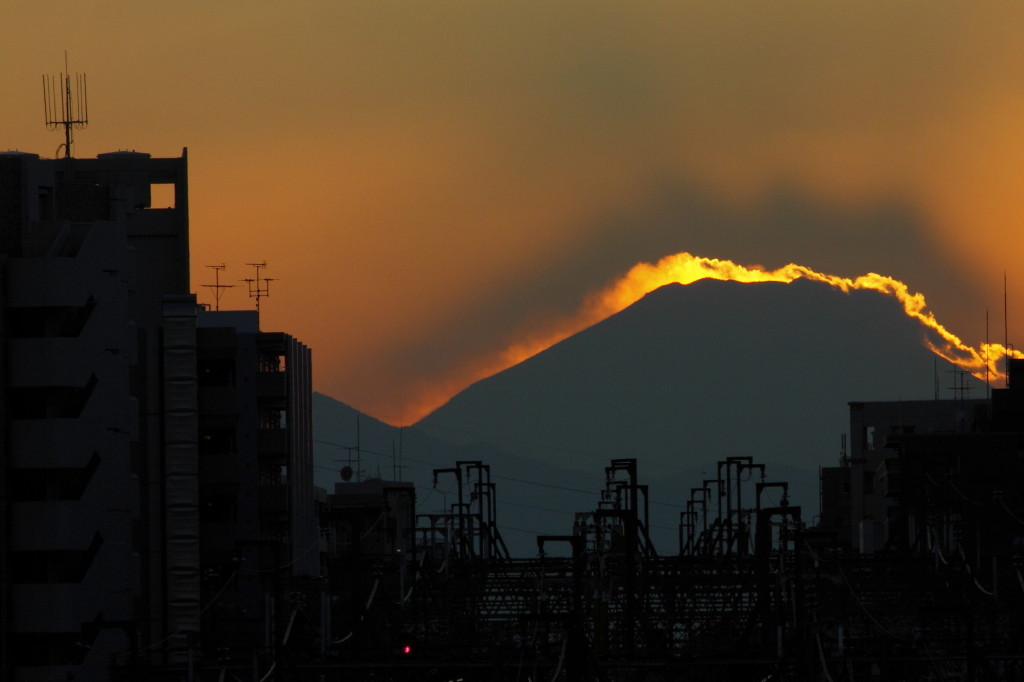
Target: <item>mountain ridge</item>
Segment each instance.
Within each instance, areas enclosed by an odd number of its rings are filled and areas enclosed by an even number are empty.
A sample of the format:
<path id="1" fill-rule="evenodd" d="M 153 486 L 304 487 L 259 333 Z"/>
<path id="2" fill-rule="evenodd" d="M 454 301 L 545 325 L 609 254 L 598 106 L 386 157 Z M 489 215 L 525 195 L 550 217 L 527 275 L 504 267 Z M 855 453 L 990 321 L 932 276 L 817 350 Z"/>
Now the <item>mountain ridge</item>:
<path id="1" fill-rule="evenodd" d="M 744 284 L 705 279 L 692 284 L 663 286 L 620 312 L 518 364 L 470 386 L 404 432 L 405 446 L 430 451 L 436 466 L 449 466 L 457 459 L 485 459 L 500 476 L 537 482 L 534 487 L 502 482 L 497 500 L 519 508 L 559 506 L 558 517 L 531 516 L 530 524 L 547 533 L 566 533 L 571 527 L 570 502 L 578 512 L 594 508 L 604 466 L 613 458 L 637 457 L 641 483 L 651 482 L 651 497 L 666 510 L 684 506 L 683 491 L 709 477 L 719 459 L 745 454 L 767 464 L 771 480 L 791 480 L 792 503 L 817 506 L 817 469 L 838 462 L 841 436 L 848 428 L 848 403 L 856 401 L 931 399 L 935 391 L 936 358 L 922 343 L 924 329 L 892 298 L 870 290 L 845 293 L 818 282 Z M 593 487 L 593 498 L 560 499 L 550 491 Z M 659 548 L 672 541 L 672 512 L 661 515 Z"/>

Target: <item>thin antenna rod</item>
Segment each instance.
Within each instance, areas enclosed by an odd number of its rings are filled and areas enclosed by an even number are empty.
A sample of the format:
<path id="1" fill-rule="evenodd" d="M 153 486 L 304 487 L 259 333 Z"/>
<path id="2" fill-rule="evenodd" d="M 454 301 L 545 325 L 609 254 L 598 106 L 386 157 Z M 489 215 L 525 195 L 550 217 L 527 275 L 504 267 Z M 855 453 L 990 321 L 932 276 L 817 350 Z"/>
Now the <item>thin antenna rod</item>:
<path id="1" fill-rule="evenodd" d="M 46 127 L 52 130 L 63 127 L 65 133 L 64 158 L 72 158 L 73 129 L 83 129 L 88 123 L 87 79 L 85 74 L 75 74 L 75 86 L 73 90 L 71 77 L 67 64 L 67 54 L 65 50 L 65 72 L 60 74 L 59 80 L 47 75 L 43 76 L 44 113 Z M 60 153 L 60 145 L 56 152 Z"/>
<path id="2" fill-rule="evenodd" d="M 1004 361 L 1005 387 L 1009 387 L 1009 362 L 1010 358 L 1008 336 L 1007 293 L 1007 276 L 1004 269 L 1004 345 Z"/>
<path id="3" fill-rule="evenodd" d="M 986 337 L 984 359 L 986 371 L 985 373 L 986 399 L 991 399 L 990 373 L 990 366 L 989 355 L 991 346 L 990 341 L 990 322 L 989 309 L 986 307 Z"/>
<path id="4" fill-rule="evenodd" d="M 223 263 L 219 265 L 207 265 L 206 267 L 213 269 L 215 272 L 215 284 L 212 285 L 208 284 L 203 285 L 204 287 L 212 289 L 214 293 L 215 305 L 214 307 L 215 311 L 219 311 L 219 302 L 223 293 L 222 289 L 232 288 L 236 285 L 230 285 L 220 284 L 219 277 L 221 271 L 227 268 Z"/>

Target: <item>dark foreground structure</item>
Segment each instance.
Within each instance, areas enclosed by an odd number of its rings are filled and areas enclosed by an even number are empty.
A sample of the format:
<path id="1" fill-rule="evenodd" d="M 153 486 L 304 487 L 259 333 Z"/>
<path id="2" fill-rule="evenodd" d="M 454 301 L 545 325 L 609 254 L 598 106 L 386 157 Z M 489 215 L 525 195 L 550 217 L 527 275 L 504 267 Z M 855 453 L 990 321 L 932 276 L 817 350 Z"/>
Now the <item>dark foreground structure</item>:
<path id="1" fill-rule="evenodd" d="M 1021 680 L 1024 670 L 1024 361 L 1011 362 L 1009 388 L 993 390 L 992 400 L 851 404 L 853 447 L 836 468 L 822 470 L 823 518 L 813 525 L 800 508 L 786 505 L 788 483 L 768 479 L 766 467 L 750 457 L 731 457 L 717 463 L 716 476 L 692 488 L 680 515 L 679 554 L 660 556 L 648 540 L 647 487 L 639 482 L 636 459 L 612 460 L 596 510 L 578 514 L 570 535 L 537 537 L 538 558 L 509 558 L 494 524 L 495 490 L 486 464 L 464 461 L 434 474 L 455 477 L 460 495 L 448 513 L 399 518 L 382 531 L 376 510 L 394 509 L 383 487 L 375 505 L 336 510 L 331 530 L 376 543 L 337 556 L 329 576 L 337 610 L 326 659 L 297 666 L 296 672 L 333 679 L 430 680 Z"/>
<path id="2" fill-rule="evenodd" d="M 841 547 L 832 532 L 805 527 L 799 507 L 757 507 L 757 494 L 773 482 L 756 482 L 752 508 L 738 507 L 689 536 L 693 524 L 685 523 L 683 555 L 659 557 L 645 544 L 645 514 L 632 503 L 643 495 L 634 478 L 611 479 L 612 472 L 634 473 L 635 461 L 614 461 L 609 468 L 609 504 L 580 517 L 572 535 L 537 538 L 542 552 L 557 544 L 569 547 L 571 557 L 482 558 L 455 528 L 469 519 L 455 515 L 446 520 L 444 540 L 411 556 L 378 562 L 370 575 L 358 563 L 333 575 L 359 594 L 364 608 L 351 612 L 327 661 L 306 668 L 348 679 L 441 680 L 563 679 L 572 680 L 853 680 L 1024 679 L 1024 587 L 1021 583 L 1021 546 L 1010 537 L 990 546 L 923 543 L 908 552 L 897 548 L 865 556 Z M 721 463 L 723 470 L 757 465 L 735 459 Z M 721 483 L 694 490 L 719 496 Z"/>
<path id="3" fill-rule="evenodd" d="M 533 558 L 511 557 L 497 529 L 498 491 L 487 463 L 461 460 L 433 475 L 456 485 L 457 500 L 439 513 L 419 514 L 412 484 L 374 480 L 340 483 L 332 496 L 312 488 L 311 351 L 287 334 L 261 331 L 257 312 L 204 311 L 189 290 L 186 156 L 162 160 L 131 152 L 55 161 L 12 152 L 0 158 L 0 679 L 21 682 L 104 680 L 501 681 L 1024 680 L 1024 360 L 1010 363 L 1008 384 L 984 400 L 851 404 L 851 451 L 821 474 L 821 517 L 787 503 L 789 489 L 752 456 L 725 457 L 708 477 L 675 497 L 680 509 L 678 547 L 659 553 L 649 539 L 648 493 L 635 458 L 610 461 L 594 509 L 580 512 L 564 535 L 539 536 Z M 161 189 L 174 198 L 172 207 L 152 205 Z"/>
<path id="4" fill-rule="evenodd" d="M 300 598 L 316 601 L 321 594 L 321 539 L 312 483 L 311 351 L 288 334 L 261 332 L 257 312 L 206 311 L 189 292 L 187 154 L 177 158 L 154 158 L 145 153 L 115 152 L 92 159 L 46 159 L 20 152 L 0 153 L 0 680 L 15 682 L 79 680 L 196 679 L 200 667 L 217 661 L 223 649 L 255 659 L 265 672 L 274 662 L 267 648 L 285 630 Z"/>

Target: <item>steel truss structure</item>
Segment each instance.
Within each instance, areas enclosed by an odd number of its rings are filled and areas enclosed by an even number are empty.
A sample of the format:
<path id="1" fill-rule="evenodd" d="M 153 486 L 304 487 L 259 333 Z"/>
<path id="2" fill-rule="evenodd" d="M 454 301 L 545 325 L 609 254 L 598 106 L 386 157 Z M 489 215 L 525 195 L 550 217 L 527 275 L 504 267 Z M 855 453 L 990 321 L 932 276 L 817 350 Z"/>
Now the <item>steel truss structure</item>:
<path id="1" fill-rule="evenodd" d="M 435 473 L 455 476 L 461 491 L 449 513 L 419 517 L 416 554 L 377 568 L 376 608 L 367 609 L 355 646 L 335 648 L 335 661 L 309 665 L 328 679 L 433 680 L 697 680 L 1024 679 L 1024 580 L 1018 591 L 993 597 L 971 583 L 968 565 L 938 564 L 927 556 L 896 554 L 864 556 L 837 549 L 832 535 L 806 526 L 799 507 L 786 506 L 786 483 L 766 481 L 764 467 L 745 457 L 718 462 L 718 477 L 693 490 L 681 518 L 679 554 L 659 556 L 649 539 L 646 488 L 638 482 L 636 460 L 613 460 L 606 469 L 606 484 L 595 510 L 578 514 L 571 535 L 537 537 L 537 558 L 509 558 L 494 519 L 495 491 L 485 464 L 464 461 Z M 763 491 L 775 487 L 783 492 L 780 506 L 761 507 Z"/>

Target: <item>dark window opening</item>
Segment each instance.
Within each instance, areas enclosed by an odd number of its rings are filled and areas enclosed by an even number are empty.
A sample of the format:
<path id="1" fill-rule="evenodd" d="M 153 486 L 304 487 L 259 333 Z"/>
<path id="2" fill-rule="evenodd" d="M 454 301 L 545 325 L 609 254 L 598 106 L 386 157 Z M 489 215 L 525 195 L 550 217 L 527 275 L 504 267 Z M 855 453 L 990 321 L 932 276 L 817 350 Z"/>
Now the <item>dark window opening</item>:
<path id="1" fill-rule="evenodd" d="M 287 428 L 287 411 L 283 409 L 260 409 L 260 421 L 259 428 L 265 430 L 278 430 Z"/>
<path id="2" fill-rule="evenodd" d="M 12 469 L 8 475 L 9 495 L 13 501 L 33 501 L 80 500 L 101 460 L 95 451 L 86 466 L 82 468 L 62 468 Z"/>
<path id="3" fill-rule="evenodd" d="M 233 358 L 200 358 L 197 363 L 198 381 L 200 387 L 226 387 L 235 385 L 235 363 Z"/>
<path id="4" fill-rule="evenodd" d="M 98 382 L 94 374 L 84 387 L 28 387 L 11 389 L 9 396 L 10 414 L 13 419 L 79 418 Z"/>
<path id="5" fill-rule="evenodd" d="M 38 189 L 38 219 L 41 221 L 49 221 L 53 220 L 54 214 L 53 187 L 40 186 Z"/>
<path id="6" fill-rule="evenodd" d="M 259 486 L 264 487 L 271 487 L 285 484 L 287 480 L 287 465 L 265 465 L 260 467 L 260 471 Z"/>
<path id="7" fill-rule="evenodd" d="M 81 633 L 55 632 L 57 633 L 10 633 L 8 651 L 14 666 L 69 666 L 81 664 L 89 653 L 90 647 Z"/>
<path id="8" fill-rule="evenodd" d="M 56 306 L 9 309 L 7 313 L 7 325 L 8 335 L 13 338 L 27 338 L 78 337 L 96 306 L 96 300 L 90 296 L 84 306 Z"/>
<path id="9" fill-rule="evenodd" d="M 259 356 L 258 370 L 261 372 L 281 372 L 286 371 L 286 360 L 284 354 L 273 354 L 261 353 Z"/>
<path id="10" fill-rule="evenodd" d="M 88 548 L 84 550 L 44 550 L 11 552 L 10 558 L 10 575 L 13 583 L 24 584 L 80 583 L 83 579 L 103 543 L 102 536 L 97 532 Z"/>
<path id="11" fill-rule="evenodd" d="M 205 523 L 223 523 L 232 522 L 237 519 L 237 499 L 232 496 L 211 496 L 203 499 L 200 504 L 200 522 Z"/>
<path id="12" fill-rule="evenodd" d="M 199 453 L 201 456 L 206 455 L 217 455 L 234 454 L 236 451 L 236 436 L 234 427 L 206 427 L 201 430 L 199 437 Z"/>

